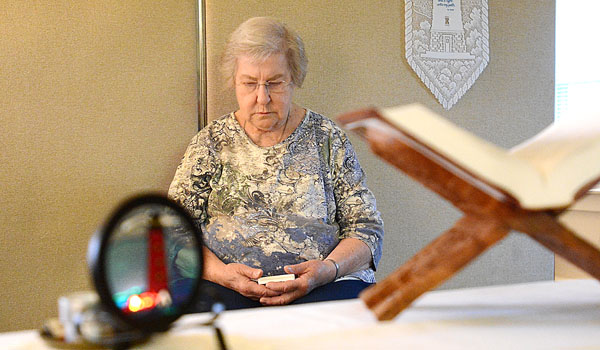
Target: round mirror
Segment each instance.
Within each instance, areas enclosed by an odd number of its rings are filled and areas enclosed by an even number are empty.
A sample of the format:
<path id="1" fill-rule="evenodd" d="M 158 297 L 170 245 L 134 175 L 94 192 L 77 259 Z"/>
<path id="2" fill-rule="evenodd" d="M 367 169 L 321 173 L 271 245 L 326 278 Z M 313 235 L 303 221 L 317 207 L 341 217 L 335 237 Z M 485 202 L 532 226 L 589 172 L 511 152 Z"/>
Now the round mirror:
<path id="1" fill-rule="evenodd" d="M 94 283 L 102 304 L 107 310 L 133 328 L 147 333 L 166 330 L 172 322 L 188 310 L 196 300 L 202 273 L 202 261 L 201 236 L 188 213 L 174 202 L 160 195 L 143 195 L 124 202 L 111 216 L 109 220 L 96 234 L 90 242 L 88 257 Z"/>

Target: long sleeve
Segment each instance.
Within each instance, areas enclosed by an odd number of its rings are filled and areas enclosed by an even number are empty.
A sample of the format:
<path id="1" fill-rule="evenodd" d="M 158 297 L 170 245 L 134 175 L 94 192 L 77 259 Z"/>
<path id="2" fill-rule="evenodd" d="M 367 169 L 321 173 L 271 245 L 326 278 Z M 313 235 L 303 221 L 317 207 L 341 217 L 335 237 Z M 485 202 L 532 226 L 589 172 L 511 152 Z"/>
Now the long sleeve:
<path id="1" fill-rule="evenodd" d="M 333 140 L 331 157 L 334 188 L 334 195 L 336 199 L 336 220 L 340 226 L 340 239 L 349 238 L 355 238 L 361 240 L 370 248 L 372 256 L 372 267 L 375 271 L 381 257 L 384 231 L 383 224 L 380 214 L 376 207 L 375 195 L 366 187 L 365 174 L 359 163 L 354 150 L 346 135 L 340 130 L 340 135 Z"/>

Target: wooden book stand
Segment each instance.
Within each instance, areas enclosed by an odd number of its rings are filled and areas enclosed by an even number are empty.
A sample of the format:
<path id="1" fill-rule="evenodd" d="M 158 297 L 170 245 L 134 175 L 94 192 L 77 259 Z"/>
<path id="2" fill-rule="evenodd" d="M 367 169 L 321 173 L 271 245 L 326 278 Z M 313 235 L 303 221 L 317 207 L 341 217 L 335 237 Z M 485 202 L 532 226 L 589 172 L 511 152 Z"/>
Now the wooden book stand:
<path id="1" fill-rule="evenodd" d="M 337 120 L 359 134 L 369 142 L 372 151 L 411 177 L 450 202 L 464 213 L 463 217 L 450 229 L 434 240 L 403 265 L 381 281 L 361 293 L 360 297 L 375 314 L 379 320 L 388 320 L 393 318 L 421 295 L 448 279 L 489 247 L 505 237 L 512 229 L 526 234 L 554 252 L 600 280 L 600 251 L 576 235 L 558 221 L 557 217 L 565 208 L 556 208 L 548 210 L 525 210 L 516 199 L 505 191 L 479 178 L 410 135 L 396 127 L 361 127 L 356 121 L 371 118 L 383 119 L 377 109 L 368 109 L 342 115 Z M 580 199 L 600 178 L 581 187 L 576 197 Z"/>

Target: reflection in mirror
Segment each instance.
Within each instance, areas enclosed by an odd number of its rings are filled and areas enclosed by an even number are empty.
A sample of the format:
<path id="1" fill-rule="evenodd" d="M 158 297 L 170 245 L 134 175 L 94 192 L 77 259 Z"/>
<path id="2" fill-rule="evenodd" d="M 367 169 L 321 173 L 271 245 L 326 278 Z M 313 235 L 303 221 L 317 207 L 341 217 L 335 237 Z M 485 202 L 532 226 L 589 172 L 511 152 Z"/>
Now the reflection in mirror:
<path id="1" fill-rule="evenodd" d="M 177 314 L 181 308 L 190 298 L 193 293 L 194 281 L 199 277 L 199 252 L 191 248 L 190 241 L 195 239 L 191 233 L 193 229 L 170 208 L 154 204 L 150 204 L 133 210 L 116 225 L 107 246 L 106 269 L 108 286 L 115 304 L 121 311 L 137 318 L 153 314 L 172 315 Z"/>
<path id="2" fill-rule="evenodd" d="M 188 214 L 175 203 L 164 197 L 157 195 L 144 195 L 128 201 L 118 208 L 107 223 L 90 242 L 89 255 L 95 285 L 104 308 L 130 327 L 147 333 L 166 330 L 172 322 L 188 310 L 196 299 L 202 274 L 202 252 L 199 232 Z"/>

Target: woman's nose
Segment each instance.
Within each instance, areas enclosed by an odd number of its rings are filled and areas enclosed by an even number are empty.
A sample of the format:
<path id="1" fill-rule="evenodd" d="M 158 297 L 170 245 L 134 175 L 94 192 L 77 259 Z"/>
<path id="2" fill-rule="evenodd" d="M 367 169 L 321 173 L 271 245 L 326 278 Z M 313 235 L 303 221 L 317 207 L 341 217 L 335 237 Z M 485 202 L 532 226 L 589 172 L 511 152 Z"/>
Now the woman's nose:
<path id="1" fill-rule="evenodd" d="M 266 104 L 270 102 L 270 96 L 267 85 L 265 84 L 260 84 L 257 88 L 257 102 L 260 104 Z"/>

